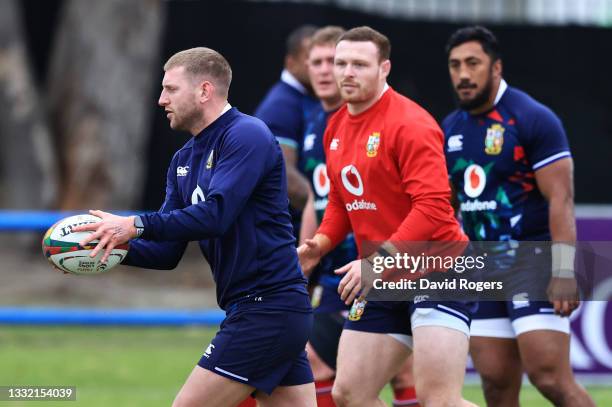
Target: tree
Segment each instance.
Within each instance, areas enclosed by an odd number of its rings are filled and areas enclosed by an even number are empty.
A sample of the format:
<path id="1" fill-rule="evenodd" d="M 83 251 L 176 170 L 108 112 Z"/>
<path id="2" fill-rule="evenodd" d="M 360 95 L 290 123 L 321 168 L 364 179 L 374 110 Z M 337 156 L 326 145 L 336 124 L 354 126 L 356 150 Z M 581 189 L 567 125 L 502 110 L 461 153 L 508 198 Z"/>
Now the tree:
<path id="1" fill-rule="evenodd" d="M 142 190 L 146 141 L 148 137 L 151 107 L 155 101 L 152 96 L 153 82 L 159 67 L 158 56 L 166 6 L 159 0 L 115 0 L 95 1 L 67 0 L 64 6 L 53 51 L 48 79 L 50 117 L 62 165 L 60 169 L 61 178 L 59 207 L 63 209 L 90 208 L 129 208 L 136 204 Z"/>
<path id="2" fill-rule="evenodd" d="M 56 178 L 57 174 L 49 129 L 45 116 L 45 111 L 40 94 L 34 82 L 25 43 L 19 10 L 16 0 L 0 0 L 0 103 L 3 107 L 0 111 L 0 206 L 17 209 L 38 209 L 48 207 L 56 197 Z"/>

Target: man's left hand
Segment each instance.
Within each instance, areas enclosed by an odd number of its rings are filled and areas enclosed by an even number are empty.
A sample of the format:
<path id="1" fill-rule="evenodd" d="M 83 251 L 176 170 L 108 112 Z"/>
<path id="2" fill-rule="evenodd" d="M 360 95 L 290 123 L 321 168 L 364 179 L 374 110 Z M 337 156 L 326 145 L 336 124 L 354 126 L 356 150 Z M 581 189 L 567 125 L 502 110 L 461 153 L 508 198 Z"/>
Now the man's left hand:
<path id="1" fill-rule="evenodd" d="M 101 260 L 104 264 L 114 248 L 119 245 L 126 243 L 131 239 L 137 237 L 137 232 L 134 223 L 134 216 L 124 217 L 97 210 L 90 210 L 90 214 L 101 218 L 101 222 L 74 227 L 72 232 L 77 232 L 92 231 L 93 233 L 79 243 L 82 247 L 94 240 L 99 239 L 99 242 L 90 254 L 90 257 L 96 257 L 100 251 L 104 250 L 104 254 Z"/>

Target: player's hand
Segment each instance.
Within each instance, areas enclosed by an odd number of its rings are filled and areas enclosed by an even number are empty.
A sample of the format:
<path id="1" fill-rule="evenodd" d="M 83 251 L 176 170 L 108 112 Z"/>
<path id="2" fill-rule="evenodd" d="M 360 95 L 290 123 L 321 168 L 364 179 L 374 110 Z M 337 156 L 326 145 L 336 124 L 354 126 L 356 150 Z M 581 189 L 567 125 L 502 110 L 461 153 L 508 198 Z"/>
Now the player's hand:
<path id="1" fill-rule="evenodd" d="M 573 311 L 579 306 L 580 302 L 579 297 L 579 293 L 576 280 L 573 278 L 566 278 L 552 277 L 547 289 L 547 293 L 549 300 L 553 305 L 555 314 L 563 316 L 570 316 Z"/>
<path id="2" fill-rule="evenodd" d="M 99 242 L 89 255 L 93 258 L 96 257 L 100 251 L 104 250 L 104 254 L 100 262 L 105 263 L 114 248 L 119 245 L 123 244 L 136 237 L 137 233 L 134 223 L 134 216 L 124 217 L 97 210 L 90 210 L 90 214 L 101 218 L 102 220 L 97 223 L 83 225 L 73 228 L 74 232 L 92 231 L 93 233 L 79 243 L 82 247 L 94 240 L 99 239 Z"/>
<path id="3" fill-rule="evenodd" d="M 322 252 L 321 249 L 316 241 L 312 239 L 306 239 L 302 245 L 297 248 L 297 252 L 300 264 L 301 267 L 305 275 L 309 275 L 314 267 L 319 263 L 322 256 Z"/>
<path id="4" fill-rule="evenodd" d="M 338 286 L 338 292 L 345 304 L 350 305 L 360 292 L 361 290 L 361 298 L 365 298 L 369 289 L 370 285 L 368 285 L 362 289 L 362 275 L 361 270 L 362 260 L 357 259 L 334 271 L 337 274 L 345 274 Z"/>

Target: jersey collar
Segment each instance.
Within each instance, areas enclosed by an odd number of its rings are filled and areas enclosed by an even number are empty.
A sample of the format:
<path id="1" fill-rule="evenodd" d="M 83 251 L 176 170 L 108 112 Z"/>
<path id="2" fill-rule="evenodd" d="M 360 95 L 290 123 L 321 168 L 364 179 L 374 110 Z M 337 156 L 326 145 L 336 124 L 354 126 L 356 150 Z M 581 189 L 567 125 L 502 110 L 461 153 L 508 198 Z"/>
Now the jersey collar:
<path id="1" fill-rule="evenodd" d="M 508 86 L 505 80 L 502 78 L 500 82 L 496 96 L 494 102 L 494 106 L 496 106 L 499 102 L 506 90 L 507 90 Z"/>
<path id="2" fill-rule="evenodd" d="M 281 81 L 282 81 L 293 88 L 297 90 L 301 93 L 305 95 L 307 94 L 307 91 L 305 87 L 286 69 L 284 69 L 281 74 Z"/>

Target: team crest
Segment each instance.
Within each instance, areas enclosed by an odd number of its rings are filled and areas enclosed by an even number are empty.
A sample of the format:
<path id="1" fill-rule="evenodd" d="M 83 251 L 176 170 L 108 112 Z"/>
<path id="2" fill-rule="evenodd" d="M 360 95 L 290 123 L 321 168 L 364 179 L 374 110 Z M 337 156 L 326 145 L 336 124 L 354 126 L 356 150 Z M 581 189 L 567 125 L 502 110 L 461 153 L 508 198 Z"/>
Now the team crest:
<path id="1" fill-rule="evenodd" d="M 487 132 L 485 140 L 485 150 L 486 154 L 493 155 L 497 155 L 501 152 L 503 145 L 504 139 L 503 135 L 505 130 L 503 126 L 496 123 L 487 129 Z"/>
<path id="2" fill-rule="evenodd" d="M 368 139 L 366 147 L 367 152 L 367 156 L 371 158 L 376 156 L 377 154 L 380 142 L 380 132 L 376 132 L 374 133 L 368 137 Z"/>
<path id="3" fill-rule="evenodd" d="M 361 300 L 355 299 L 349 313 L 348 319 L 351 321 L 359 321 L 362 316 L 364 312 L 367 301 L 365 300 Z"/>
<path id="4" fill-rule="evenodd" d="M 211 150 L 210 154 L 207 160 L 206 167 L 206 169 L 211 169 L 213 165 L 214 154 L 214 150 Z"/>

